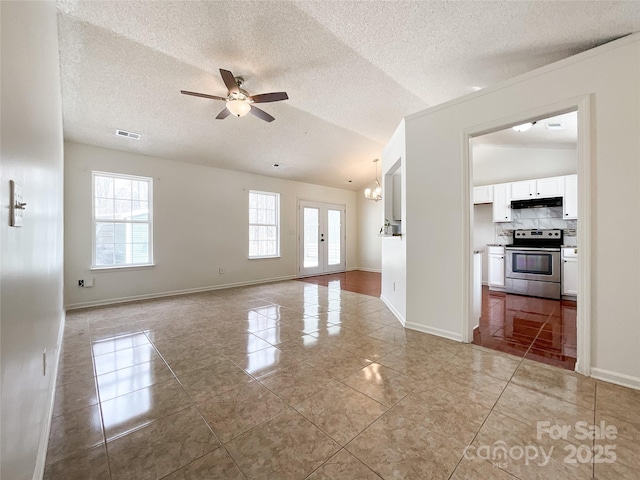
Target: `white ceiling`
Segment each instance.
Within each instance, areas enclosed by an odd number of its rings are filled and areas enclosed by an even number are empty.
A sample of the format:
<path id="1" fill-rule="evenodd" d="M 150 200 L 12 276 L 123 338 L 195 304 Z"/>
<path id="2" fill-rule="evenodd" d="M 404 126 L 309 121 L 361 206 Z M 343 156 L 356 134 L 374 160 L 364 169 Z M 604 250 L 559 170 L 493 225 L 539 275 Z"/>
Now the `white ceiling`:
<path id="1" fill-rule="evenodd" d="M 361 188 L 373 178 L 372 159 L 378 156 L 403 116 L 567 57 L 640 29 L 640 3 L 636 1 L 607 2 L 411 1 L 322 2 L 168 1 L 89 1 L 59 0 L 59 29 L 65 139 L 73 141 L 183 161 L 351 189 Z M 252 94 L 286 90 L 290 100 L 261 106 L 277 120 L 269 124 L 251 115 L 214 120 L 225 103 L 179 94 L 181 89 L 226 96 L 226 90 L 217 70 L 222 67 L 245 79 L 244 87 Z M 139 141 L 114 136 L 116 128 L 143 134 Z M 285 163 L 287 167 L 275 170 L 272 163 Z"/>
<path id="2" fill-rule="evenodd" d="M 473 139 L 473 145 L 512 146 L 530 148 L 554 148 L 577 149 L 577 112 L 570 112 L 564 114 L 537 120 L 530 129 L 522 132 L 518 132 L 510 128 L 505 129 L 477 137 Z M 560 130 L 551 130 L 547 128 L 547 124 L 561 124 L 563 128 Z"/>

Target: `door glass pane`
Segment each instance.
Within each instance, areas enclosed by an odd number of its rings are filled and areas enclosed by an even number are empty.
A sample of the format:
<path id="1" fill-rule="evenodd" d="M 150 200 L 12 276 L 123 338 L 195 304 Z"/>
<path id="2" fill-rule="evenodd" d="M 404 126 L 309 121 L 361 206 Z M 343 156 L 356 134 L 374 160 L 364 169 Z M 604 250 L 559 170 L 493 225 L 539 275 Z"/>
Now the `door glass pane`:
<path id="1" fill-rule="evenodd" d="M 328 265 L 339 265 L 341 262 L 341 214 L 340 210 L 334 210 L 328 209 L 328 226 L 327 230 L 328 238 Z"/>
<path id="2" fill-rule="evenodd" d="M 305 207 L 303 215 L 304 228 L 303 239 L 303 264 L 304 268 L 309 268 L 318 267 L 319 263 L 319 244 L 318 240 L 319 220 L 319 210 L 315 208 L 309 208 Z"/>

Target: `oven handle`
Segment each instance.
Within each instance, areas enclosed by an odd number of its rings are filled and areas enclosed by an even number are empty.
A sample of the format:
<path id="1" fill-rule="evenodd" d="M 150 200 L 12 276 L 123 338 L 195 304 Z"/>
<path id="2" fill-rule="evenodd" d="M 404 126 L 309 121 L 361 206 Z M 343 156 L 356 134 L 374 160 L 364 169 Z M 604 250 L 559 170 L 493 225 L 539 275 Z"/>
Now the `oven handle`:
<path id="1" fill-rule="evenodd" d="M 560 248 L 553 248 L 535 247 L 531 248 L 523 247 L 505 247 L 505 250 L 513 251 L 532 252 L 560 252 Z"/>

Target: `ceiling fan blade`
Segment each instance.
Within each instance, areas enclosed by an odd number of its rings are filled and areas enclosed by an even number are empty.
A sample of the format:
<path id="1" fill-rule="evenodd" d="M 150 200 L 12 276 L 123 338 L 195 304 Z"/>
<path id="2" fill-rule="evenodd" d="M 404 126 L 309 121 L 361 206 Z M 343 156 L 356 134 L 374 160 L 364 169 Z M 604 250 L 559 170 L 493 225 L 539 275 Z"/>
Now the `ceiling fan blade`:
<path id="1" fill-rule="evenodd" d="M 272 92 L 274 93 L 269 93 L 254 95 L 249 98 L 255 103 L 263 103 L 280 101 L 285 100 L 289 98 L 286 92 Z"/>
<path id="2" fill-rule="evenodd" d="M 268 122 L 272 122 L 275 118 L 266 112 L 252 105 L 251 104 L 251 108 L 250 112 L 259 118 Z"/>
<path id="3" fill-rule="evenodd" d="M 217 100 L 226 101 L 227 99 L 222 97 L 211 95 L 195 92 L 181 90 L 180 92 L 183 94 L 188 95 L 205 98 Z"/>
<path id="4" fill-rule="evenodd" d="M 226 108 L 225 107 L 216 117 L 216 119 L 223 119 L 229 116 L 232 113 Z"/>
<path id="5" fill-rule="evenodd" d="M 239 88 L 234 76 L 229 70 L 220 69 L 220 73 L 223 80 L 229 92 L 234 93 L 239 93 Z"/>

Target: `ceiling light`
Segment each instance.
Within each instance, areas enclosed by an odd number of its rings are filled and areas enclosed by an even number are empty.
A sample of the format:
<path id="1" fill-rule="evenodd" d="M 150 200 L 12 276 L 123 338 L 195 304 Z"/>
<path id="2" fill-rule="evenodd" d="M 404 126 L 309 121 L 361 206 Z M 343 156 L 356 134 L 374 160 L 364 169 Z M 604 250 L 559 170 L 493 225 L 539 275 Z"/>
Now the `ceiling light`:
<path id="1" fill-rule="evenodd" d="M 226 106 L 229 111 L 234 115 L 240 117 L 246 115 L 251 109 L 251 105 L 246 101 L 236 99 L 232 99 L 226 102 Z"/>
<path id="2" fill-rule="evenodd" d="M 534 126 L 537 122 L 529 122 L 524 124 L 513 126 L 512 129 L 517 132 L 524 132 L 528 130 Z"/>
<path id="3" fill-rule="evenodd" d="M 564 124 L 559 122 L 555 122 L 557 123 L 546 123 L 546 128 L 549 130 L 564 130 L 565 128 Z"/>
<path id="4" fill-rule="evenodd" d="M 365 189 L 364 195 L 366 199 L 372 200 L 376 202 L 382 199 L 382 189 L 380 184 L 377 178 L 377 165 L 378 159 L 374 159 L 373 161 L 375 165 L 375 178 L 374 182 L 371 187 Z"/>

